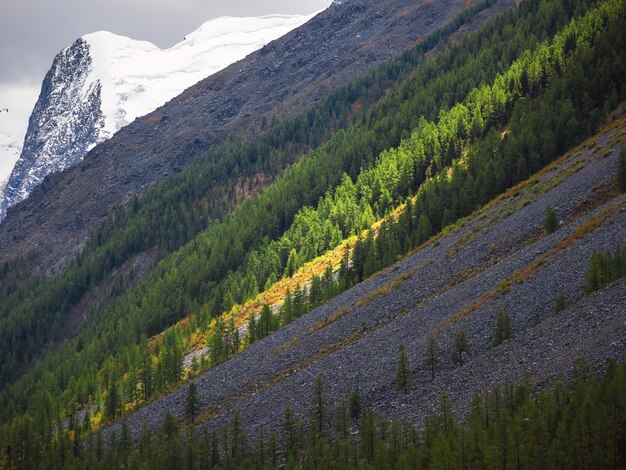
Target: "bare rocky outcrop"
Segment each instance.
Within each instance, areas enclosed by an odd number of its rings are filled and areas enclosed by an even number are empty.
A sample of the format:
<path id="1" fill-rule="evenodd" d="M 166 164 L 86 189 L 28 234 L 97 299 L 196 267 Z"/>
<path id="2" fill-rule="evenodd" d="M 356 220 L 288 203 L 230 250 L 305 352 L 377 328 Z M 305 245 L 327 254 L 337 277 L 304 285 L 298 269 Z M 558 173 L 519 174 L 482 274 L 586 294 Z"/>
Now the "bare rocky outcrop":
<path id="1" fill-rule="evenodd" d="M 221 428 L 237 409 L 252 436 L 260 427 L 277 427 L 287 404 L 301 417 L 307 417 L 315 378 L 324 377 L 331 408 L 342 395 L 359 385 L 363 405 L 389 417 L 401 417 L 418 426 L 433 411 L 438 395 L 447 390 L 459 411 L 466 410 L 473 396 L 502 383 L 519 381 L 528 373 L 541 387 L 569 374 L 575 358 L 582 355 L 594 367 L 602 368 L 608 358 L 626 361 L 626 280 L 621 280 L 587 297 L 584 288 L 588 262 L 592 251 L 607 251 L 626 243 L 626 195 L 617 196 L 614 187 L 619 150 L 625 143 L 625 122 L 615 126 L 545 170 L 542 175 L 481 212 L 456 231 L 442 237 L 373 278 L 358 285 L 195 379 L 207 418 L 200 427 Z M 126 421 L 137 434 L 144 423 L 155 429 L 168 411 L 182 418 L 186 386 L 182 387 L 129 415 Z M 397 393 L 394 382 L 398 347 L 405 345 L 415 380 L 408 395 Z M 516 336 L 495 348 L 490 346 L 496 315 L 503 309 L 510 314 Z M 433 333 L 439 341 L 443 366 L 433 380 L 424 366 L 426 338 Z M 450 359 L 454 334 L 465 329 L 472 347 L 464 366 L 454 365 Z M 555 233 L 544 235 L 541 228 L 545 209 L 552 205 L 563 223 Z M 568 309 L 555 315 L 556 298 L 561 293 L 566 294 Z M 343 314 L 319 329 L 320 323 L 342 309 Z M 120 429 L 117 423 L 105 429 L 105 436 Z"/>

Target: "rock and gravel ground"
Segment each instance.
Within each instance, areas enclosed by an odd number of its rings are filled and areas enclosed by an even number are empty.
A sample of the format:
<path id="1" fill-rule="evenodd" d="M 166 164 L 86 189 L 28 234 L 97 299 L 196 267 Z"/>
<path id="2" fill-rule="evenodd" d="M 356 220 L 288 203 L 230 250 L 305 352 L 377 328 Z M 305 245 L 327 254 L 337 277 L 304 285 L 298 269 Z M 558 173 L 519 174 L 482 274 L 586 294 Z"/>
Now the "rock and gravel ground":
<path id="1" fill-rule="evenodd" d="M 593 367 L 602 368 L 608 357 L 626 361 L 626 282 L 625 278 L 587 297 L 584 288 L 588 260 L 593 250 L 608 251 L 626 243 L 626 195 L 618 196 L 610 190 L 617 173 L 617 156 L 626 139 L 626 124 L 622 121 L 571 153 L 526 186 L 482 211 L 457 231 L 444 236 L 367 281 L 360 284 L 195 379 L 202 398 L 205 420 L 200 427 L 221 428 L 237 409 L 250 434 L 261 427 L 275 427 L 289 404 L 299 416 L 307 416 L 315 378 L 324 377 L 331 410 L 342 395 L 359 386 L 364 407 L 372 408 L 383 415 L 403 418 L 418 426 L 435 408 L 438 395 L 447 390 L 461 415 L 475 394 L 507 381 L 516 382 L 528 374 L 541 386 L 568 375 L 577 356 L 585 357 Z M 145 422 L 153 428 L 160 424 L 167 410 L 182 418 L 186 385 L 128 416 L 127 422 L 136 434 Z M 405 345 L 413 372 L 413 384 L 408 394 L 397 393 L 394 382 L 398 347 Z M 511 315 L 515 337 L 494 349 L 490 344 L 495 317 L 503 309 Z M 435 333 L 441 349 L 442 367 L 433 380 L 424 365 L 426 337 Z M 465 329 L 472 347 L 463 366 L 454 365 L 450 359 L 454 334 Z M 552 205 L 563 224 L 552 235 L 544 235 L 541 229 L 545 209 Z M 553 313 L 558 293 L 566 294 L 568 309 L 558 314 Z M 320 329 L 320 323 L 342 309 L 343 314 Z M 105 430 L 105 437 L 121 428 L 118 422 Z"/>

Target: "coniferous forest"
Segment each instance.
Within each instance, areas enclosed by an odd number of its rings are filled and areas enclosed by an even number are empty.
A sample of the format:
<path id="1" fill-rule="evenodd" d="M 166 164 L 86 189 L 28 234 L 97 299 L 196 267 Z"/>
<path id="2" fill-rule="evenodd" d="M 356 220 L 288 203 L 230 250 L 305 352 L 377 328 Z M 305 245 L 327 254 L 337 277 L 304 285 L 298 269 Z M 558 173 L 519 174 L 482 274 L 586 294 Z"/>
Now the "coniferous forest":
<path id="1" fill-rule="evenodd" d="M 74 423 L 71 430 L 58 436 L 49 450 L 46 468 L 88 468 L 220 469 L 275 468 L 342 468 L 407 469 L 436 468 L 581 468 L 622 469 L 626 456 L 626 369 L 623 364 L 609 363 L 605 372 L 599 377 L 591 374 L 586 363 L 579 359 L 567 383 L 559 382 L 548 389 L 537 392 L 531 383 L 504 384 L 485 394 L 476 396 L 462 421 L 455 418 L 454 405 L 445 393 L 439 397 L 435 414 L 425 417 L 423 429 L 419 431 L 401 420 L 387 420 L 370 410 L 360 408 L 358 390 L 347 395 L 333 408 L 329 407 L 323 380 L 318 378 L 312 391 L 309 415 L 303 418 L 294 415 L 289 408 L 285 409 L 282 420 L 274 430 L 259 429 L 255 436 L 248 436 L 241 418 L 237 411 L 221 430 L 210 431 L 194 428 L 192 411 L 182 423 L 169 414 L 156 433 L 144 428 L 137 446 L 128 427 L 123 423 L 122 432 L 105 445 L 101 434 L 95 433 L 79 442 L 74 436 L 90 432 L 84 423 Z M 187 409 L 194 410 L 193 389 L 189 387 Z"/>
<path id="2" fill-rule="evenodd" d="M 479 3 L 410 50 L 339 89 L 291 121 L 265 123 L 259 136 L 234 137 L 212 148 L 180 173 L 173 175 L 109 215 L 73 261 L 62 272 L 47 278 L 24 269 L 29 254 L 0 266 L 0 447 L 0 468 L 507 468 L 623 468 L 626 463 L 626 368 L 611 361 L 599 375 L 580 359 L 571 376 L 542 390 L 531 381 L 503 385 L 475 398 L 469 410 L 457 410 L 446 393 L 440 396 L 435 414 L 424 417 L 421 429 L 362 407 L 357 387 L 330 407 L 321 377 L 315 382 L 308 418 L 286 409 L 281 422 L 247 435 L 247 425 L 235 410 L 223 430 L 209 430 L 194 383 L 186 380 L 221 363 L 412 253 L 517 184 L 521 183 L 594 134 L 626 96 L 626 3 L 622 0 L 528 0 L 453 42 L 448 38 L 494 2 Z M 341 246 L 346 247 L 338 266 L 314 275 L 308 284 L 286 292 L 277 309 L 266 305 L 241 326 L 225 315 L 294 274 L 309 262 Z M 146 428 L 136 437 L 126 423 L 127 414 L 181 386 L 188 387 L 184 419 L 168 414 L 159 430 Z M 579 289 L 589 296 L 626 274 L 625 248 L 612 246 L 594 253 L 583 267 L 588 283 Z M 91 289 L 112 278 L 115 285 L 109 301 L 94 308 L 77 330 L 67 334 L 67 317 Z M 156 250 L 159 259 L 145 277 L 132 282 L 118 274 L 121 267 L 139 253 Z M 413 378 L 403 345 L 398 352 L 395 390 L 405 394 Z M 462 330 L 455 335 L 451 360 L 461 367 L 471 353 L 471 338 Z M 508 313 L 502 312 L 493 331 L 493 348 L 515 336 Z M 550 206 L 538 224 L 546 238 L 561 228 L 555 209 Z M 185 366 L 185 358 L 199 338 L 207 353 Z M 105 439 L 101 428 L 121 419 L 123 432 Z M 435 376 L 440 351 L 433 335 L 429 371 Z M 624 150 L 616 174 L 616 194 L 623 193 Z M 245 198 L 231 190 L 243 179 L 248 187 Z M 557 301 L 557 313 L 568 307 L 564 296 Z"/>

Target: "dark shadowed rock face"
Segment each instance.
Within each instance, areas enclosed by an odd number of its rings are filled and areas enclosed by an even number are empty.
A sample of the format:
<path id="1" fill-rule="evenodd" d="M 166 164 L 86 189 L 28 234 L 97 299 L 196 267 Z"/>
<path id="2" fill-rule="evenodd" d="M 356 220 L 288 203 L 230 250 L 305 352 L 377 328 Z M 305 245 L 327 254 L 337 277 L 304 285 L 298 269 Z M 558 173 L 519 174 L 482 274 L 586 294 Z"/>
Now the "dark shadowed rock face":
<path id="1" fill-rule="evenodd" d="M 41 92 L 30 118 L 23 150 L 9 179 L 3 197 L 0 201 L 0 220 L 5 216 L 7 208 L 25 199 L 32 190 L 36 186 L 50 173 L 64 170 L 74 165 L 99 141 L 98 135 L 104 124 L 104 117 L 101 110 L 101 86 L 99 82 L 87 83 L 87 78 L 91 70 L 92 62 L 87 42 L 81 38 L 57 55 L 43 82 Z"/>
<path id="2" fill-rule="evenodd" d="M 263 118 L 292 116 L 323 97 L 334 88 L 367 71 L 384 60 L 395 56 L 449 21 L 467 5 L 466 0 L 446 0 L 439 2 L 404 0 L 353 0 L 333 5 L 306 24 L 220 72 L 200 82 L 152 113 L 133 122 L 107 141 L 95 147 L 82 162 L 67 171 L 48 176 L 29 198 L 9 210 L 6 218 L 0 226 L 0 260 L 11 259 L 15 254 L 37 247 L 40 253 L 37 263 L 42 271 L 51 272 L 63 265 L 84 243 L 90 230 L 94 229 L 110 211 L 172 172 L 180 169 L 208 147 L 221 141 L 227 133 L 240 131 L 259 125 Z"/>

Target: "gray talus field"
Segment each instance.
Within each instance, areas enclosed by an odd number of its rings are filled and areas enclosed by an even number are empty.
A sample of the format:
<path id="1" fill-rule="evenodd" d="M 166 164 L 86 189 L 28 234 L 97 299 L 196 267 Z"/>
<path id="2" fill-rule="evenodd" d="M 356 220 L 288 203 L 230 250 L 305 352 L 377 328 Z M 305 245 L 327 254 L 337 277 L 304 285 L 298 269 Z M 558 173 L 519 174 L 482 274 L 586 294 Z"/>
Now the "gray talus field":
<path id="1" fill-rule="evenodd" d="M 307 416 L 315 379 L 323 376 L 331 405 L 358 384 L 364 407 L 372 408 L 384 414 L 404 418 L 417 425 L 433 411 L 437 397 L 446 390 L 459 410 L 466 410 L 474 395 L 506 381 L 520 381 L 527 373 L 542 386 L 568 374 L 577 356 L 585 357 L 594 367 L 602 367 L 607 358 L 626 360 L 626 282 L 622 280 L 586 297 L 585 286 L 588 262 L 592 251 L 608 251 L 626 243 L 626 196 L 616 193 L 617 156 L 626 139 L 626 121 L 623 117 L 601 133 L 420 250 L 371 279 L 360 284 L 195 379 L 202 397 L 204 420 L 201 426 L 220 427 L 237 409 L 253 435 L 257 428 L 279 423 L 287 404 L 298 414 Z M 167 410 L 182 418 L 186 386 L 150 404 L 128 417 L 129 426 L 138 434 L 144 422 L 154 427 L 160 424 Z M 413 383 L 407 395 L 395 390 L 397 352 L 400 345 L 405 345 L 413 373 Z M 491 345 L 493 327 L 499 311 L 505 311 L 511 316 L 515 337 L 494 349 Z M 455 365 L 450 359 L 454 334 L 465 329 L 472 348 L 463 366 Z M 442 366 L 433 380 L 424 363 L 427 336 L 436 335 Z M 562 224 L 557 231 L 547 236 L 542 229 L 545 209 L 553 206 Z M 560 292 L 567 297 L 567 309 L 555 315 L 555 303 Z M 116 423 L 105 431 L 120 430 Z"/>

